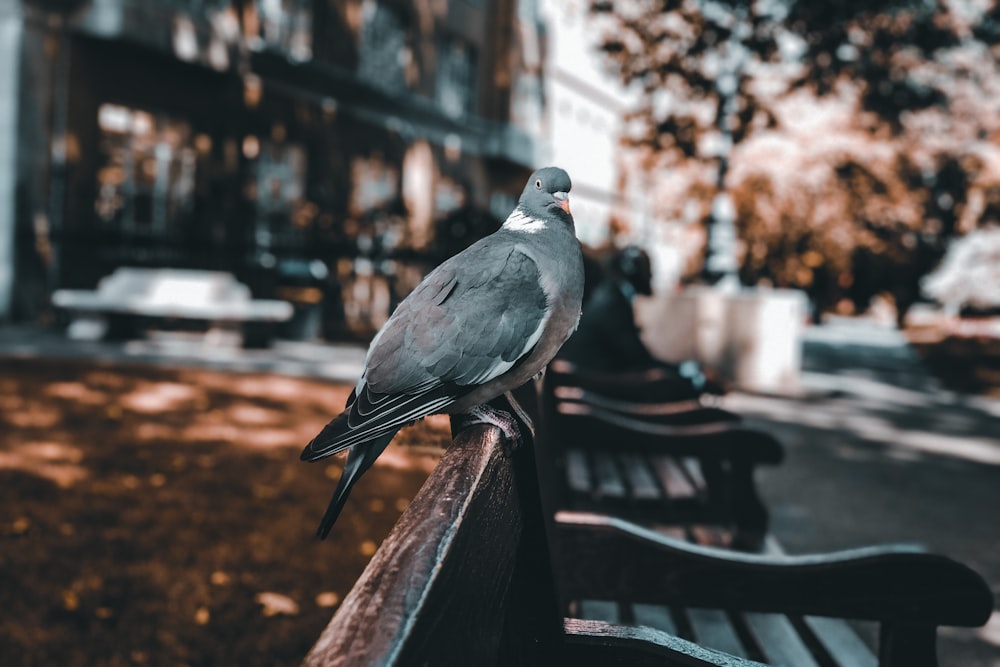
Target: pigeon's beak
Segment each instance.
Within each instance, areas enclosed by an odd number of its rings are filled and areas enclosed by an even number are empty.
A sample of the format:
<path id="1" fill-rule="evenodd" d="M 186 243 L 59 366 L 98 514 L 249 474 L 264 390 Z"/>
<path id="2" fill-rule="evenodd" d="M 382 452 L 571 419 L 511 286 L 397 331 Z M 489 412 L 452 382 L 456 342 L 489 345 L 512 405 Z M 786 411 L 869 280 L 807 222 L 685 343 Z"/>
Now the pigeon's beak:
<path id="1" fill-rule="evenodd" d="M 560 191 L 553 193 L 553 196 L 557 201 L 559 205 L 567 214 L 571 214 L 569 201 L 567 192 Z"/>

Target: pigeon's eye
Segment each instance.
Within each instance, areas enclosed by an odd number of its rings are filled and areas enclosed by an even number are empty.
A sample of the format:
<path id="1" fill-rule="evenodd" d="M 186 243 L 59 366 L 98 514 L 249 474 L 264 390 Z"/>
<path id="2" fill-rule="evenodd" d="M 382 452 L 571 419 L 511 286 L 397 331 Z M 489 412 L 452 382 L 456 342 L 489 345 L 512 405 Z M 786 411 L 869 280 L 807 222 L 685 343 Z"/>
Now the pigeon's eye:
<path id="1" fill-rule="evenodd" d="M 541 190 L 542 186 L 542 183 L 540 179 L 536 179 L 535 184 L 536 189 L 537 189 Z"/>

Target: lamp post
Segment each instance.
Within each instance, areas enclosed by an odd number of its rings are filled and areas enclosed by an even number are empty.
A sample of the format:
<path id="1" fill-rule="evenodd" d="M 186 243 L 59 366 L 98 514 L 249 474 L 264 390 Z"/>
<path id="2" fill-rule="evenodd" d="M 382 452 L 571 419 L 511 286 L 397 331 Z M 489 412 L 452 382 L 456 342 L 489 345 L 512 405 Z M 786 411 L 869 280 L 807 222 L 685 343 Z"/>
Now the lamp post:
<path id="1" fill-rule="evenodd" d="M 730 24 L 729 36 L 720 52 L 716 65 L 715 88 L 718 102 L 715 122 L 717 133 L 717 143 L 716 152 L 718 164 L 716 179 L 717 193 L 713 199 L 706 230 L 706 244 L 701 278 L 705 283 L 732 290 L 739 287 L 735 221 L 736 213 L 733 199 L 727 187 L 726 180 L 733 143 L 733 123 L 736 111 L 740 77 L 745 63 L 747 50 L 742 41 L 750 33 L 743 11 L 715 18 L 721 22 L 724 20 Z"/>

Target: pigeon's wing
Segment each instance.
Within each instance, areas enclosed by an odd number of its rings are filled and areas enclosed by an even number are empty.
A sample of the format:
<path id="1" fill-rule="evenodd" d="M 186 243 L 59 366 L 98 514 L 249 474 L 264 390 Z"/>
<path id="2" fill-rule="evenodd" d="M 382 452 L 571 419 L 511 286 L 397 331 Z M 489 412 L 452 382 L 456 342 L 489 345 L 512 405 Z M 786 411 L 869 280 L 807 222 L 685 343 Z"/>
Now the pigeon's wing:
<path id="1" fill-rule="evenodd" d="M 532 259 L 509 245 L 504 248 L 486 239 L 438 267 L 404 300 L 373 342 L 367 358 L 365 374 L 358 387 L 355 401 L 308 445 L 302 457 L 313 461 L 396 430 L 407 423 L 442 410 L 475 387 L 502 375 L 527 356 L 540 338 L 549 312 L 539 270 Z"/>
<path id="2" fill-rule="evenodd" d="M 452 385 L 469 390 L 503 374 L 528 354 L 541 337 L 549 310 L 538 267 L 530 257 L 509 244 L 480 243 L 443 264 L 403 303 L 369 354 L 365 382 L 374 393 L 394 395 L 426 391 L 442 385 Z"/>

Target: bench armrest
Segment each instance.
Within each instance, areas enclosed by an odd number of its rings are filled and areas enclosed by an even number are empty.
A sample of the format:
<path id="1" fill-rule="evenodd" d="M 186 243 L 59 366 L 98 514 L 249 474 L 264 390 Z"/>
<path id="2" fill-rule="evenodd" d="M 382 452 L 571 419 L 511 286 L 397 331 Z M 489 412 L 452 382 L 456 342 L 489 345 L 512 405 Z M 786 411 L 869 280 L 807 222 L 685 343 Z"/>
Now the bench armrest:
<path id="1" fill-rule="evenodd" d="M 780 463 L 784 455 L 783 447 L 772 435 L 734 421 L 713 421 L 680 425 L 660 423 L 646 419 L 633 417 L 590 405 L 564 402 L 557 406 L 559 413 L 556 424 L 560 437 L 568 441 L 574 440 L 585 444 L 602 440 L 615 443 L 617 448 L 646 453 L 660 453 L 667 452 L 677 455 L 704 458 L 737 458 L 772 464 Z"/>
<path id="2" fill-rule="evenodd" d="M 704 404 L 700 399 L 690 399 L 667 402 L 643 402 L 611 396 L 577 386 L 556 386 L 553 391 L 556 400 L 560 402 L 577 402 L 634 417 L 661 420 L 665 423 L 695 423 L 717 421 L 740 421 L 741 417 L 735 413 L 713 406 Z"/>
<path id="3" fill-rule="evenodd" d="M 753 555 L 687 544 L 614 517 L 576 512 L 558 512 L 555 518 L 556 543 L 560 552 L 577 556 L 562 559 L 558 575 L 569 598 L 615 599 L 636 602 L 673 603 L 687 606 L 825 616 L 929 626 L 947 625 L 976 627 L 988 621 L 994 604 L 990 588 L 974 570 L 944 556 L 926 553 L 911 544 L 873 547 L 815 555 L 793 556 Z"/>
<path id="4" fill-rule="evenodd" d="M 550 380 L 557 385 L 573 385 L 598 392 L 607 396 L 642 402 L 672 402 L 680 400 L 695 399 L 704 393 L 693 385 L 690 380 L 664 368 L 652 368 L 641 370 L 614 372 L 604 372 L 580 369 L 570 362 L 558 358 L 549 365 Z"/>

